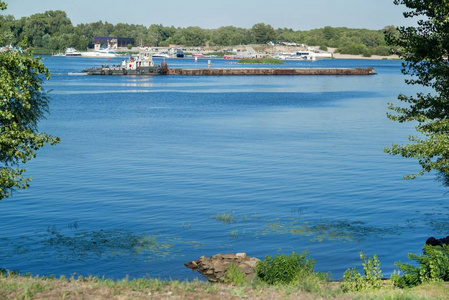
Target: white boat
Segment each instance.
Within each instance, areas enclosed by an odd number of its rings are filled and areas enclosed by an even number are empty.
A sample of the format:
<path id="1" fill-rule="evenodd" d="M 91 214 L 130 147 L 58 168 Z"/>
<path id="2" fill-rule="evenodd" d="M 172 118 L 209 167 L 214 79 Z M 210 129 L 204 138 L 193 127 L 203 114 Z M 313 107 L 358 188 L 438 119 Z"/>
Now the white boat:
<path id="1" fill-rule="evenodd" d="M 108 48 L 104 49 L 95 50 L 90 52 L 85 52 L 81 53 L 82 58 L 83 57 L 100 58 L 111 58 L 118 57 L 116 53 L 112 50 Z"/>
<path id="2" fill-rule="evenodd" d="M 275 56 L 275 58 L 283 60 L 312 60 L 312 61 L 316 60 L 316 56 L 314 52 L 306 51 L 297 51 L 299 52 L 291 53 L 280 53 Z"/>
<path id="3" fill-rule="evenodd" d="M 65 52 L 65 56 L 75 57 L 79 57 L 81 56 L 81 52 L 77 51 L 75 48 L 69 47 L 71 48 L 67 48 Z"/>
<path id="4" fill-rule="evenodd" d="M 294 58 L 295 54 L 293 53 L 280 53 L 275 56 L 276 59 L 284 60 L 288 60 Z"/>
<path id="5" fill-rule="evenodd" d="M 307 51 L 298 51 L 295 56 L 300 59 L 307 60 L 316 60 L 316 57 L 313 52 Z"/>
<path id="6" fill-rule="evenodd" d="M 155 58 L 170 58 L 170 55 L 166 52 L 160 52 L 158 53 L 153 53 L 152 57 Z"/>

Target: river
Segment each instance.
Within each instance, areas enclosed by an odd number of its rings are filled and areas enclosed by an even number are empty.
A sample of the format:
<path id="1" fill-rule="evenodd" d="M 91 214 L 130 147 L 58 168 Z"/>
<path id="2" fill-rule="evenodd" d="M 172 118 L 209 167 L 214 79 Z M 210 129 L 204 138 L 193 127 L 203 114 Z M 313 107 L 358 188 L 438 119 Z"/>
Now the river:
<path id="1" fill-rule="evenodd" d="M 402 176 L 419 170 L 418 162 L 384 154 L 383 149 L 394 143 L 407 142 L 408 135 L 414 133 L 413 124 L 398 124 L 386 118 L 388 102 L 397 103 L 398 93 L 416 93 L 420 88 L 405 85 L 399 61 L 375 60 L 320 60 L 316 62 L 287 62 L 285 67 L 375 67 L 377 76 L 243 76 L 228 77 L 170 76 L 141 77 L 125 76 L 82 76 L 81 70 L 96 65 L 121 63 L 119 58 L 113 60 L 45 56 L 44 61 L 52 73 L 52 79 L 44 85 L 52 97 L 48 118 L 40 123 L 40 129 L 62 138 L 60 145 L 43 147 L 33 161 L 26 164 L 27 174 L 34 177 L 29 190 L 17 191 L 12 197 L 1 202 L 0 267 L 43 275 L 95 275 L 118 279 L 126 276 L 192 279 L 201 276 L 184 267 L 183 262 L 218 253 L 243 252 L 262 259 L 267 255 L 308 250 L 310 258 L 316 259 L 316 271 L 331 272 L 334 279 L 339 279 L 347 268 L 361 266 L 359 251 L 369 255 L 378 254 L 385 277 L 393 273 L 395 261 L 406 261 L 408 252 L 419 253 L 428 236 L 442 237 L 449 233 L 447 190 L 430 174 L 412 181 L 403 181 Z M 167 59 L 169 66 L 178 68 L 207 67 L 207 59 Z M 212 59 L 212 67 L 238 67 L 234 62 Z"/>

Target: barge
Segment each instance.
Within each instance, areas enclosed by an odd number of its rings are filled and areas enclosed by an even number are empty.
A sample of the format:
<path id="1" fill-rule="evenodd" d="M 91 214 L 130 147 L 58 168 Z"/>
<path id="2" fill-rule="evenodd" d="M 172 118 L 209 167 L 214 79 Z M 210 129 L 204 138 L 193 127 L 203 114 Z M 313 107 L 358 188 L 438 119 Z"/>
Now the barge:
<path id="1" fill-rule="evenodd" d="M 376 74 L 375 70 L 371 66 L 366 68 L 237 68 L 217 69 L 213 68 L 201 69 L 170 69 L 169 74 L 180 75 L 193 75 L 197 76 L 210 75 L 212 76 L 217 75 L 289 75 L 372 75 Z"/>

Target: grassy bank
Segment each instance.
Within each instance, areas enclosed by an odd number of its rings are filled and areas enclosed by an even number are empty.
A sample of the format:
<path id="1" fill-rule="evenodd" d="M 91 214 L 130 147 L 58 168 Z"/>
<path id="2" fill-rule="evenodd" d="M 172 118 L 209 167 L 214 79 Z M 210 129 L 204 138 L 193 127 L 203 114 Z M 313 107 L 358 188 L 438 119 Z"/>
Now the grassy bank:
<path id="1" fill-rule="evenodd" d="M 310 290 L 305 286 L 300 284 L 272 286 L 256 282 L 252 282 L 244 284 L 215 284 L 199 281 L 163 281 L 156 279 L 148 279 L 122 280 L 116 281 L 94 277 L 82 278 L 44 278 L 12 275 L 0 277 L 0 299 L 243 299 L 367 299 L 449 299 L 449 284 L 435 283 L 421 285 L 411 289 L 399 289 L 371 290 L 355 293 L 343 293 L 338 282 L 321 283 Z"/>
<path id="2" fill-rule="evenodd" d="M 281 65 L 285 63 L 281 60 L 272 58 L 263 58 L 261 59 L 242 59 L 237 62 L 240 64 L 264 64 L 277 65 Z"/>
<path id="3" fill-rule="evenodd" d="M 449 299 L 449 285 L 448 281 L 449 267 L 449 245 L 435 246 L 425 245 L 423 249 L 424 255 L 409 254 L 409 258 L 419 262 L 419 266 L 403 263 L 396 264 L 403 274 L 394 273 L 389 280 L 384 280 L 377 255 L 370 257 L 360 253 L 363 269 L 363 274 L 356 268 L 347 269 L 341 281 L 330 281 L 330 274 L 314 271 L 315 260 L 308 258 L 307 250 L 301 253 L 293 252 L 289 255 L 266 256 L 264 261 L 258 261 L 253 273 L 246 270 L 249 265 L 240 266 L 238 258 L 224 266 L 225 257 L 221 256 L 207 267 L 198 260 L 197 269 L 205 274 L 216 274 L 213 268 L 227 268 L 227 272 L 212 279 L 222 283 L 212 283 L 200 281 L 168 281 L 144 278 L 131 280 L 127 279 L 115 281 L 110 279 L 102 279 L 95 277 L 83 277 L 61 278 L 30 276 L 21 276 L 0 268 L 0 299 L 172 299 L 328 299 Z"/>

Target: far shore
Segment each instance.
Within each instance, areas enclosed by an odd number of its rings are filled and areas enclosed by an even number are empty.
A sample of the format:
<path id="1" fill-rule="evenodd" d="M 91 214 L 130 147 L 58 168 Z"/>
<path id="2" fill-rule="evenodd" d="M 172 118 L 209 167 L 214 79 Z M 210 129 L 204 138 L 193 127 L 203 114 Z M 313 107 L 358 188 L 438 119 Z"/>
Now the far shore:
<path id="1" fill-rule="evenodd" d="M 294 46 L 278 46 L 256 45 L 238 45 L 240 46 L 217 47 L 186 47 L 186 52 L 204 53 L 211 54 L 215 52 L 219 52 L 223 53 L 231 47 L 235 53 L 239 52 L 240 53 L 254 54 L 258 53 L 268 55 L 275 53 L 290 53 L 307 50 L 309 51 L 318 50 L 320 46 L 311 46 L 306 49 L 304 47 Z M 336 52 L 337 48 L 328 47 L 325 52 L 329 53 L 333 57 L 323 58 L 316 58 L 319 59 L 341 59 L 372 60 L 398 60 L 401 58 L 397 55 L 384 56 L 374 55 L 367 57 L 360 55 L 343 54 Z M 124 48 L 120 48 L 116 49 L 117 53 L 139 53 L 139 47 L 133 47 L 132 49 Z M 40 55 L 53 54 L 51 51 L 43 49 L 35 49 L 34 53 Z M 154 51 L 168 51 L 169 48 L 165 47 L 154 47 Z"/>
<path id="2" fill-rule="evenodd" d="M 334 59 L 355 59 L 374 60 L 398 60 L 401 58 L 397 55 L 383 56 L 376 55 L 373 55 L 369 57 L 365 57 L 361 55 L 342 54 L 334 52 L 338 49 L 334 48 L 328 48 L 328 52 L 331 53 Z"/>
<path id="3" fill-rule="evenodd" d="M 361 55 L 355 55 L 345 54 L 333 53 L 333 58 L 336 59 L 355 59 L 374 60 L 397 60 L 401 59 L 397 55 L 383 56 L 373 55 L 369 57 L 365 57 Z"/>

